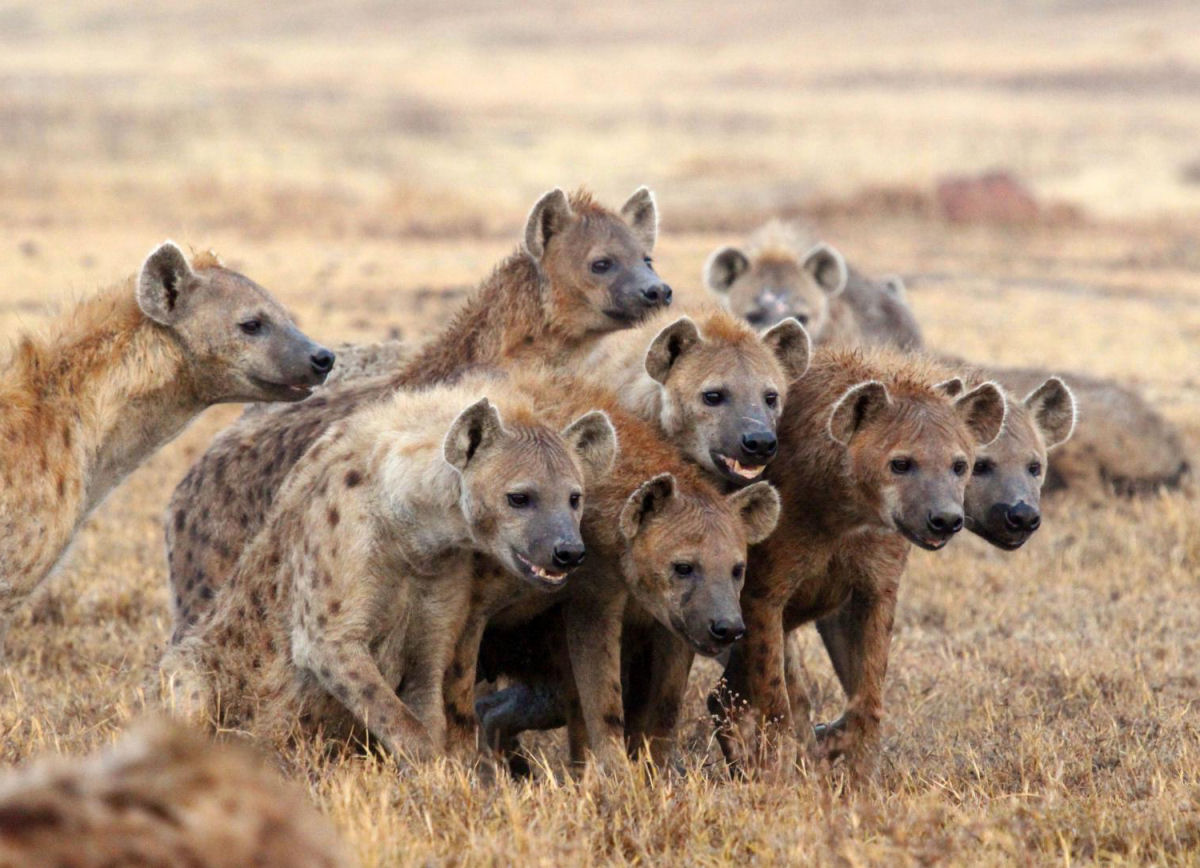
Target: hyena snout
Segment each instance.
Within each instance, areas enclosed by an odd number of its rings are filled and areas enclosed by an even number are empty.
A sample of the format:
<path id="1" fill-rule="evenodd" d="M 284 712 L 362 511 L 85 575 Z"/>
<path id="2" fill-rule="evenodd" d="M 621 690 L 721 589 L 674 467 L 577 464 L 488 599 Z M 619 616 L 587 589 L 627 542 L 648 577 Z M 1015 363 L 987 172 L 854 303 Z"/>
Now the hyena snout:
<path id="1" fill-rule="evenodd" d="M 740 615 L 735 617 L 722 617 L 713 619 L 709 626 L 709 632 L 714 641 L 723 646 L 728 646 L 742 638 L 745 634 L 745 625 Z"/>
<path id="2" fill-rule="evenodd" d="M 1041 522 L 1039 509 L 1022 501 L 1006 509 L 1004 516 L 1005 524 L 1010 531 L 1021 533 L 1031 533 L 1039 527 Z"/>
<path id="3" fill-rule="evenodd" d="M 760 463 L 768 461 L 775 456 L 778 448 L 778 442 L 776 434 L 772 431 L 765 429 L 744 433 L 741 438 L 741 447 L 745 458 Z"/>
<path id="4" fill-rule="evenodd" d="M 332 369 L 336 358 L 334 353 L 328 349 L 323 347 L 319 347 L 310 356 L 310 364 L 314 373 L 321 377 L 323 381 Z"/>
<path id="5" fill-rule="evenodd" d="M 640 296 L 643 302 L 649 307 L 669 306 L 673 293 L 671 288 L 668 284 L 660 282 L 641 288 L 640 292 Z"/>
<path id="6" fill-rule="evenodd" d="M 943 507 L 930 510 L 927 516 L 926 524 L 929 532 L 935 537 L 941 539 L 947 539 L 961 530 L 964 523 L 964 516 L 961 508 L 953 507 Z"/>
<path id="7" fill-rule="evenodd" d="M 561 540 L 554 545 L 552 557 L 555 566 L 565 569 L 577 567 L 584 561 L 586 554 L 586 548 L 582 540 Z"/>

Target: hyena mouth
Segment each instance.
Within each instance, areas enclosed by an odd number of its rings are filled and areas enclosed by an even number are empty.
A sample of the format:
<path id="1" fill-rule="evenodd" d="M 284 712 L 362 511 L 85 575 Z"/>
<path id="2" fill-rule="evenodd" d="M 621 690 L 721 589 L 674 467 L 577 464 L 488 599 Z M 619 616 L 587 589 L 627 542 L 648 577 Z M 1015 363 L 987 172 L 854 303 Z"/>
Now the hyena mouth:
<path id="1" fill-rule="evenodd" d="M 554 587 L 560 586 L 567 578 L 567 572 L 554 573 L 535 564 L 514 549 L 513 553 L 527 575 L 536 579 L 549 586 Z"/>
<path id="2" fill-rule="evenodd" d="M 250 379 L 255 386 L 267 392 L 281 397 L 285 400 L 297 401 L 309 397 L 312 392 L 312 387 L 308 385 L 275 382 L 257 377 L 249 374 Z"/>
<path id="3" fill-rule="evenodd" d="M 755 479 L 763 473 L 766 465 L 745 465 L 735 459 L 713 451 L 712 456 L 717 466 L 742 479 L 749 480 Z"/>
<path id="4" fill-rule="evenodd" d="M 900 520 L 893 517 L 893 521 L 896 527 L 904 537 L 917 546 L 928 551 L 937 551 L 944 547 L 953 538 L 953 534 L 942 537 L 928 537 L 917 534 L 904 525 Z"/>

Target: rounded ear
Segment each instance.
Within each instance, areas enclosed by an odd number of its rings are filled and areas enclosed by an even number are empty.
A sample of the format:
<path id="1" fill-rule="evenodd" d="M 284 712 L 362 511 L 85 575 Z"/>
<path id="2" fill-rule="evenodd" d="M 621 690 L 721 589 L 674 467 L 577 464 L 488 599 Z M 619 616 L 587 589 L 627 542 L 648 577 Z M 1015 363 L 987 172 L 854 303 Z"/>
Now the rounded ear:
<path id="1" fill-rule="evenodd" d="M 499 413 L 485 396 L 462 411 L 451 425 L 443 442 L 443 455 L 446 461 L 461 472 L 465 470 L 471 461 L 481 452 L 493 446 L 503 433 L 503 429 Z"/>
<path id="2" fill-rule="evenodd" d="M 789 317 L 776 324 L 762 335 L 763 342 L 775 355 L 783 367 L 789 382 L 799 379 L 807 370 L 810 364 L 811 348 L 810 337 L 797 318 Z"/>
<path id="3" fill-rule="evenodd" d="M 662 329 L 655 337 L 647 350 L 644 361 L 645 369 L 651 378 L 660 383 L 665 383 L 672 367 L 687 350 L 702 340 L 696 325 L 689 317 L 684 316 Z"/>
<path id="4" fill-rule="evenodd" d="M 890 397 L 885 386 L 877 381 L 866 381 L 850 388 L 836 403 L 831 414 L 828 427 L 829 434 L 835 441 L 844 446 L 848 445 L 853 435 L 890 405 Z"/>
<path id="5" fill-rule="evenodd" d="M 883 288 L 886 292 L 901 301 L 907 302 L 907 294 L 906 287 L 902 278 L 898 275 L 889 275 L 882 278 L 881 281 Z"/>
<path id="6" fill-rule="evenodd" d="M 585 480 L 590 484 L 595 482 L 607 474 L 611 467 L 617 451 L 617 434 L 607 414 L 601 411 L 592 411 L 580 417 L 560 433 L 568 448 L 577 454 L 584 468 Z"/>
<path id="7" fill-rule="evenodd" d="M 662 510 L 667 502 L 675 493 L 675 478 L 669 473 L 663 473 L 643 482 L 630 496 L 622 508 L 619 518 L 619 529 L 625 539 L 631 541 L 640 531 L 646 522 L 654 513 Z"/>
<path id="8" fill-rule="evenodd" d="M 566 194 L 558 187 L 544 194 L 535 204 L 528 217 L 525 230 L 524 245 L 527 252 L 537 261 L 541 261 L 550 238 L 564 229 L 572 218 L 573 214 Z"/>
<path id="9" fill-rule="evenodd" d="M 836 295 L 844 290 L 849 277 L 847 264 L 838 250 L 823 242 L 819 242 L 805 256 L 802 266 L 813 278 L 819 287 L 830 295 Z"/>
<path id="10" fill-rule="evenodd" d="M 1077 416 L 1077 405 L 1072 392 L 1062 379 L 1056 377 L 1050 377 L 1024 399 L 1023 403 L 1030 410 L 1036 424 L 1041 432 L 1047 448 L 1060 444 L 1070 438 L 1075 427 Z"/>
<path id="11" fill-rule="evenodd" d="M 620 215 L 630 226 L 635 235 L 647 251 L 651 251 L 655 245 L 658 227 L 658 215 L 656 201 L 652 192 L 647 187 L 643 186 L 638 188 L 620 209 Z"/>
<path id="12" fill-rule="evenodd" d="M 143 263 L 136 285 L 136 300 L 139 307 L 146 316 L 162 325 L 170 325 L 176 320 L 178 313 L 178 301 L 188 281 L 194 274 L 184 254 L 174 242 L 168 240 L 152 252 Z"/>
<path id="13" fill-rule="evenodd" d="M 1000 434 L 1006 414 L 1005 398 L 1001 388 L 994 383 L 988 382 L 982 384 L 956 400 L 954 406 L 957 413 L 964 421 L 979 445 L 988 445 Z"/>
<path id="14" fill-rule="evenodd" d="M 769 482 L 761 481 L 752 484 L 730 495 L 727 499 L 730 505 L 739 515 L 745 526 L 748 544 L 755 544 L 767 538 L 774 531 L 780 515 L 781 505 L 779 496 L 775 488 Z"/>
<path id="15" fill-rule="evenodd" d="M 708 287 L 714 291 L 723 293 L 728 292 L 735 281 L 750 268 L 750 262 L 747 256 L 736 247 L 726 246 L 715 251 L 710 255 L 705 264 L 703 274 L 703 280 Z"/>
<path id="16" fill-rule="evenodd" d="M 934 386 L 934 389 L 948 397 L 954 398 L 962 394 L 965 389 L 965 385 L 960 377 L 953 377 Z"/>

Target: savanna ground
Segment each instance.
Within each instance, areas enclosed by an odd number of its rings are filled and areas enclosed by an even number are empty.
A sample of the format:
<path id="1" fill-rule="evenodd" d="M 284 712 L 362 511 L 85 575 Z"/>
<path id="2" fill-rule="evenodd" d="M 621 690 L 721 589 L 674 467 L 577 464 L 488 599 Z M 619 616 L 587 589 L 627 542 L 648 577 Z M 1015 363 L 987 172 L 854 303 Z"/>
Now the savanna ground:
<path id="1" fill-rule="evenodd" d="M 119 5 L 0 3 L 0 331 L 9 336 L 44 323 L 55 308 L 131 271 L 163 237 L 217 250 L 291 304 L 309 333 L 323 340 L 425 337 L 516 239 L 527 207 L 545 187 L 586 183 L 614 204 L 643 182 L 656 189 L 664 218 L 657 267 L 679 290 L 696 289 L 704 254 L 778 211 L 809 218 L 866 271 L 903 273 L 931 346 L 979 360 L 1084 370 L 1135 384 L 1183 431 L 1195 465 L 1200 433 L 1200 8 L 1190 3 L 801 3 L 551 4 L 502 10 L 477 2 Z M 1193 862 L 1200 860 L 1200 507 L 1195 491 L 1124 502 L 1067 496 L 1050 503 L 1044 530 L 1014 555 L 963 537 L 943 554 L 914 553 L 901 597 L 886 696 L 888 713 L 877 786 L 847 793 L 836 771 L 787 784 L 723 782 L 701 704 L 715 667 L 697 667 L 683 729 L 685 774 L 652 782 L 545 777 L 534 785 L 485 784 L 455 768 L 430 767 L 400 780 L 388 764 L 357 758 L 325 763 L 306 783 L 365 864 L 804 861 L 860 863 Z M 210 412 L 117 491 L 83 530 L 70 563 L 10 632 L 0 695 L 0 760 L 15 764 L 43 751 L 80 753 L 109 742 L 135 712 L 168 628 L 160 516 L 172 487 L 236 408 Z M 999 167 L 1016 172 L 1042 200 L 1070 205 L 1076 216 L 1020 226 L 949 224 L 919 205 L 941 175 Z M 837 714 L 840 695 L 817 643 L 808 636 L 808 664 L 821 715 Z M 540 739 L 552 767 L 564 756 L 559 738 Z"/>

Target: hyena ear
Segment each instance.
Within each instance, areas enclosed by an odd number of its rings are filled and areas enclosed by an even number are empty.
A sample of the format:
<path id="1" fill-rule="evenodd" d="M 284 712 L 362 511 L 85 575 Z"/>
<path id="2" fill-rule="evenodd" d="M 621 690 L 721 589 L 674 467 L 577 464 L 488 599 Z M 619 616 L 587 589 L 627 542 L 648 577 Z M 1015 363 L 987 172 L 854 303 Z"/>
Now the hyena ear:
<path id="1" fill-rule="evenodd" d="M 962 394 L 965 389 L 965 385 L 960 377 L 954 377 L 935 385 L 934 389 L 948 397 L 955 398 Z"/>
<path id="2" fill-rule="evenodd" d="M 675 493 L 675 478 L 669 473 L 663 473 L 643 482 L 628 498 L 621 511 L 618 523 L 619 529 L 626 540 L 632 540 L 640 531 L 648 519 L 656 512 L 660 512 Z"/>
<path id="3" fill-rule="evenodd" d="M 762 335 L 763 343 L 772 351 L 783 367 L 789 382 L 799 379 L 807 370 L 810 364 L 811 348 L 810 337 L 797 318 L 789 317 L 776 324 Z"/>
<path id="4" fill-rule="evenodd" d="M 903 279 L 898 275 L 887 275 L 880 280 L 884 291 L 901 301 L 907 302 L 907 291 Z"/>
<path id="5" fill-rule="evenodd" d="M 872 421 L 885 409 L 890 405 L 890 397 L 885 386 L 877 381 L 867 381 L 858 384 L 847 390 L 834 406 L 829 420 L 828 431 L 832 438 L 841 445 L 847 446 L 854 434 Z"/>
<path id="6" fill-rule="evenodd" d="M 529 255 L 540 262 L 544 255 L 547 244 L 552 237 L 565 229 L 573 215 L 567 196 L 561 189 L 556 188 L 544 194 L 534 206 L 527 220 L 524 239 L 524 246 Z"/>
<path id="7" fill-rule="evenodd" d="M 481 452 L 493 446 L 504 432 L 499 414 L 495 407 L 484 397 L 461 412 L 451 425 L 443 443 L 443 454 L 446 461 L 461 472 L 465 470 L 473 459 Z"/>
<path id="8" fill-rule="evenodd" d="M 609 417 L 603 411 L 593 411 L 581 416 L 560 433 L 568 448 L 577 454 L 583 465 L 586 483 L 591 484 L 605 476 L 612 466 L 617 450 L 617 436 Z"/>
<path id="9" fill-rule="evenodd" d="M 658 227 L 658 215 L 655 197 L 648 187 L 643 186 L 638 188 L 620 209 L 620 215 L 629 224 L 635 235 L 647 251 L 652 251 L 656 242 Z"/>
<path id="10" fill-rule="evenodd" d="M 1048 448 L 1065 442 L 1072 434 L 1076 423 L 1077 407 L 1073 394 L 1064 381 L 1057 377 L 1050 377 L 1024 399 L 1023 403 L 1030 410 Z"/>
<path id="11" fill-rule="evenodd" d="M 752 484 L 728 496 L 729 505 L 740 515 L 746 530 L 748 543 L 755 544 L 767 538 L 774 531 L 779 518 L 781 506 L 779 496 L 775 488 L 769 482 L 761 481 Z"/>
<path id="12" fill-rule="evenodd" d="M 979 445 L 988 445 L 1000 434 L 1006 414 L 1006 405 L 1003 391 L 994 383 L 988 382 L 982 384 L 956 400 L 953 407 L 966 424 Z"/>
<path id="13" fill-rule="evenodd" d="M 817 285 L 829 295 L 836 295 L 844 290 L 848 281 L 848 268 L 842 254 L 827 243 L 819 242 L 805 255 L 802 266 L 813 278 Z"/>
<path id="14" fill-rule="evenodd" d="M 727 246 L 714 251 L 708 258 L 703 269 L 703 278 L 705 285 L 714 291 L 722 293 L 728 292 L 736 280 L 750 268 L 750 262 L 747 256 L 736 247 Z"/>
<path id="15" fill-rule="evenodd" d="M 665 383 L 671 369 L 681 356 L 696 344 L 702 341 L 698 328 L 691 318 L 684 316 L 665 327 L 656 335 L 647 350 L 644 361 L 645 369 L 651 378 L 660 383 Z"/>
<path id="16" fill-rule="evenodd" d="M 194 274 L 184 254 L 174 242 L 166 241 L 151 253 L 143 264 L 137 281 L 136 298 L 139 307 L 146 316 L 162 325 L 171 325 L 178 317 L 179 299 L 187 284 Z"/>

